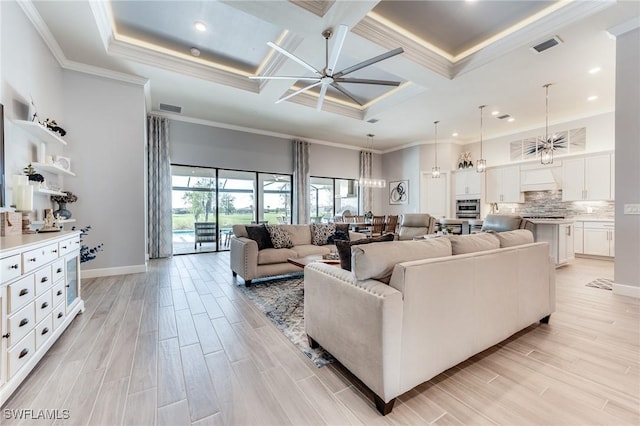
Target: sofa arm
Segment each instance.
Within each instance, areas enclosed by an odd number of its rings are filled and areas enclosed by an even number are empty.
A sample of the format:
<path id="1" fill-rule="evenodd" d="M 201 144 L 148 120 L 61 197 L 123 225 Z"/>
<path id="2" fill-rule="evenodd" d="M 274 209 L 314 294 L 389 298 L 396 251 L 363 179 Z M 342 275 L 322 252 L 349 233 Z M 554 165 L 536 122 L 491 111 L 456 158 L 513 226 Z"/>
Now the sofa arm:
<path id="1" fill-rule="evenodd" d="M 403 305 L 402 294 L 394 288 L 375 280 L 357 281 L 351 272 L 319 262 L 308 265 L 305 269 L 304 291 L 305 330 L 308 335 L 330 353 L 363 382 L 381 399 L 386 403 L 398 396 L 400 387 L 401 352 Z"/>
<path id="2" fill-rule="evenodd" d="M 258 253 L 258 247 L 256 241 L 245 237 L 240 237 L 232 236 L 230 242 L 230 266 L 232 271 L 236 274 L 240 275 L 245 281 L 249 281 L 257 277 Z"/>

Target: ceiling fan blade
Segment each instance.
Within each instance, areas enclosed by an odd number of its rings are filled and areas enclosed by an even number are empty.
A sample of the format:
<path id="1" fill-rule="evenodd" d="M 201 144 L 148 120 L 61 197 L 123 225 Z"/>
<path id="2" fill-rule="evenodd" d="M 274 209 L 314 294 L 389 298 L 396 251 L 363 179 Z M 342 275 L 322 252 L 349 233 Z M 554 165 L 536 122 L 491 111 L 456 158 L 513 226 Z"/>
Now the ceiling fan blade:
<path id="1" fill-rule="evenodd" d="M 317 82 L 309 85 L 290 94 L 285 97 L 280 99 L 275 102 L 276 104 L 284 101 L 294 96 L 304 92 L 308 90 L 321 84 L 323 83 L 319 81 Z"/>
<path id="2" fill-rule="evenodd" d="M 322 78 L 320 77 L 311 77 L 291 76 L 252 76 L 248 77 L 251 79 L 266 80 L 292 80 L 313 81 L 318 81 Z"/>
<path id="3" fill-rule="evenodd" d="M 321 88 L 320 95 L 317 102 L 316 107 L 317 110 L 320 111 L 322 110 L 322 106 L 324 101 L 328 85 L 329 84 L 323 84 Z"/>
<path id="4" fill-rule="evenodd" d="M 346 89 L 338 84 L 338 83 L 335 82 L 330 85 L 336 89 L 352 100 L 356 103 L 361 106 L 364 104 L 359 100 L 350 92 Z"/>
<path id="5" fill-rule="evenodd" d="M 350 83 L 371 84 L 376 85 L 393 86 L 398 87 L 401 83 L 397 81 L 381 80 L 370 79 L 348 78 L 338 78 L 333 80 L 340 83 Z"/>
<path id="6" fill-rule="evenodd" d="M 311 71 L 320 75 L 321 75 L 321 73 L 313 67 L 301 59 L 284 49 L 272 42 L 268 42 L 267 45 L 268 45 L 282 54 L 288 57 L 301 65 Z"/>
<path id="7" fill-rule="evenodd" d="M 348 26 L 344 25 L 340 25 L 336 34 L 335 35 L 335 40 L 331 54 L 327 65 L 326 74 L 328 75 L 332 75 L 337 63 L 338 58 L 341 52 L 346 36 L 348 32 Z"/>
<path id="8" fill-rule="evenodd" d="M 364 61 L 360 63 L 347 68 L 333 75 L 333 78 L 339 78 L 345 75 L 349 74 L 358 70 L 395 56 L 404 52 L 403 48 L 400 47 Z"/>

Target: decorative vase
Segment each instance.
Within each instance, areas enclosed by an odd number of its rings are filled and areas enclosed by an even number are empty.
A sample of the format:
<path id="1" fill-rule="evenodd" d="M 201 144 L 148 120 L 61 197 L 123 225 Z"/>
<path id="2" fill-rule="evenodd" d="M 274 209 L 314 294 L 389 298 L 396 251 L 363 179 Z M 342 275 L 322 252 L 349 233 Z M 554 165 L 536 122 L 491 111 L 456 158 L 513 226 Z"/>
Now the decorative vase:
<path id="1" fill-rule="evenodd" d="M 72 215 L 70 211 L 66 209 L 66 203 L 64 202 L 58 202 L 58 210 L 54 211 L 54 216 L 59 216 L 65 219 L 70 219 Z"/>

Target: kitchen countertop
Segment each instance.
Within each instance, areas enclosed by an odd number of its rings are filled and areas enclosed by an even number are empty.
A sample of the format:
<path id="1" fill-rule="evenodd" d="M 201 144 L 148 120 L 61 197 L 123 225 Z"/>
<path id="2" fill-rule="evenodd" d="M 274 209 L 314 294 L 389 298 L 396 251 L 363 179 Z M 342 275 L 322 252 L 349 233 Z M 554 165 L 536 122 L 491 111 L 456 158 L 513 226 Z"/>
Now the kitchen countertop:
<path id="1" fill-rule="evenodd" d="M 575 222 L 575 219 L 570 218 L 564 219 L 550 219 L 538 218 L 536 219 L 526 219 L 529 221 L 537 225 L 540 224 L 570 224 Z"/>
<path id="2" fill-rule="evenodd" d="M 615 222 L 615 218 L 600 218 L 580 217 L 575 217 L 572 219 L 576 221 L 587 222 Z"/>

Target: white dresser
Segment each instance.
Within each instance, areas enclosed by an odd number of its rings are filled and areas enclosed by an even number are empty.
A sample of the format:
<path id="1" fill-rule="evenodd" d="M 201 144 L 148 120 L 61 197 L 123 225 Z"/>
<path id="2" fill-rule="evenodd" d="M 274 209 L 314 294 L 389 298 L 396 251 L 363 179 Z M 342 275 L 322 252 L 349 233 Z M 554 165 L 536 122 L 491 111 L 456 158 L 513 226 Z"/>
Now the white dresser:
<path id="1" fill-rule="evenodd" d="M 80 231 L 74 231 L 0 237 L 0 337 L 0 406 L 6 401 L 64 331 L 78 313 L 84 311 L 84 304 L 81 297 L 80 262 Z"/>

